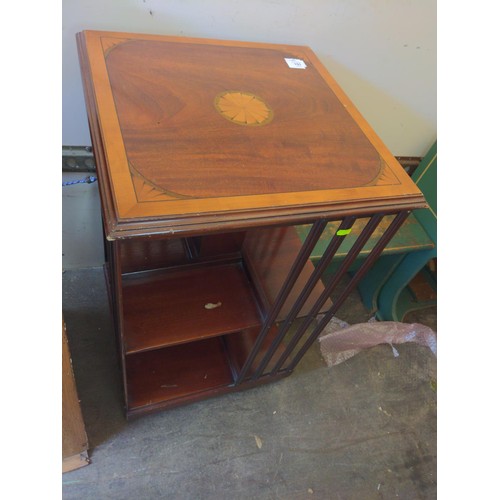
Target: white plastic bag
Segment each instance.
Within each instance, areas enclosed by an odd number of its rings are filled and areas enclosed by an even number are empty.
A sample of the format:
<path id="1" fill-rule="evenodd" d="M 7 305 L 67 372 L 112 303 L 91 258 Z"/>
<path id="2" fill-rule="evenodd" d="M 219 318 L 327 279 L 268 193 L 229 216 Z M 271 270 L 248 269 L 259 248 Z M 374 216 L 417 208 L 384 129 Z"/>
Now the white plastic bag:
<path id="1" fill-rule="evenodd" d="M 414 342 L 428 347 L 437 357 L 437 340 L 435 332 L 429 327 L 416 323 L 411 324 L 387 321 L 383 322 L 372 321 L 351 325 L 334 317 L 328 323 L 319 339 L 321 353 L 329 367 L 336 365 L 352 357 L 362 350 L 382 344 L 388 344 L 392 347 L 394 355 L 398 357 L 398 353 L 394 345 L 410 342 Z"/>

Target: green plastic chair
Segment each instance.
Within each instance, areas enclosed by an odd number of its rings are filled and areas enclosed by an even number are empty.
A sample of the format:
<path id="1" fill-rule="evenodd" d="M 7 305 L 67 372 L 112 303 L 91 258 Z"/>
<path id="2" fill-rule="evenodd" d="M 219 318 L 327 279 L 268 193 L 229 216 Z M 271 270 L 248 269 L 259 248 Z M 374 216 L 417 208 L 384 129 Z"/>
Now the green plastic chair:
<path id="1" fill-rule="evenodd" d="M 416 210 L 413 214 L 434 244 L 434 248 L 410 252 L 395 260 L 393 256 L 381 257 L 358 287 L 364 302 L 371 305 L 376 301 L 376 316 L 379 321 L 403 321 L 406 314 L 412 311 L 435 305 L 436 299 L 419 301 L 411 291 L 407 284 L 420 272 L 424 272 L 429 261 L 437 257 L 437 141 L 431 148 L 413 174 L 412 177 L 426 198 L 429 208 Z M 431 283 L 436 287 L 436 283 L 430 276 Z M 373 296 L 375 290 L 379 291 Z"/>
<path id="2" fill-rule="evenodd" d="M 412 308 L 428 307 L 433 302 L 417 303 L 405 286 L 436 254 L 436 193 L 437 143 L 435 143 L 412 175 L 413 178 L 427 199 L 430 209 L 416 210 L 411 214 L 389 243 L 379 258 L 357 286 L 365 308 L 382 320 L 398 320 Z M 326 282 L 332 274 L 336 272 L 347 254 L 359 236 L 367 220 L 359 219 L 354 225 L 351 232 L 344 240 L 321 279 Z M 360 267 L 390 223 L 394 216 L 386 216 L 362 250 L 349 270 L 351 275 Z M 339 222 L 330 222 L 311 254 L 310 258 L 315 266 L 322 256 L 332 236 L 338 229 Z M 296 226 L 297 233 L 303 243 L 307 236 L 310 226 Z"/>

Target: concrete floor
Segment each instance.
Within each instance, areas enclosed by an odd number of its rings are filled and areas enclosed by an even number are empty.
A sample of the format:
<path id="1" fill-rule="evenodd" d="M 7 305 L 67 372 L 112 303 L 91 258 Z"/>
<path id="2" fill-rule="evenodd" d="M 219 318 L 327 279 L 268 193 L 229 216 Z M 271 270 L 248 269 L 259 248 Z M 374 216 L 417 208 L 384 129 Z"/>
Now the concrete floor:
<path id="1" fill-rule="evenodd" d="M 94 268 L 63 272 L 63 309 L 78 390 L 90 445 L 91 465 L 63 475 L 63 499 L 197 499 L 354 499 L 431 499 L 436 497 L 436 359 L 428 348 L 413 344 L 398 345 L 400 356 L 395 359 L 389 346 L 380 346 L 367 350 L 332 368 L 326 367 L 316 342 L 291 376 L 273 384 L 126 421 L 122 411 L 121 384 L 102 269 Z M 351 324 L 367 321 L 369 317 L 355 292 L 336 315 Z M 435 308 L 411 315 L 411 322 L 419 322 L 436 329 Z"/>

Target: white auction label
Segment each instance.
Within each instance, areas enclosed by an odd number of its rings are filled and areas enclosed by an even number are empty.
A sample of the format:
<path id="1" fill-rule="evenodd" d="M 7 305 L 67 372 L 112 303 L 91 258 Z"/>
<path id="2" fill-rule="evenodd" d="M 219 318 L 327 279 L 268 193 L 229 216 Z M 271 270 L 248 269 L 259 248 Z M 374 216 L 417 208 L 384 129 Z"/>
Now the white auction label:
<path id="1" fill-rule="evenodd" d="M 307 66 L 304 61 L 300 59 L 290 58 L 284 58 L 287 64 L 290 68 L 297 69 L 305 69 L 308 67 Z"/>

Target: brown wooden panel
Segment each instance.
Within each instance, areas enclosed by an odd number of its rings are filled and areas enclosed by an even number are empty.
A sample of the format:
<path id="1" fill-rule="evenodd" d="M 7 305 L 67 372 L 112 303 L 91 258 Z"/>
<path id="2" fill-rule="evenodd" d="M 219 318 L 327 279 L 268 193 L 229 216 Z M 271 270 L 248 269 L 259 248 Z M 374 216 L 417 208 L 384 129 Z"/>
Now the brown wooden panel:
<path id="1" fill-rule="evenodd" d="M 66 329 L 63 319 L 62 326 L 62 444 L 63 472 L 69 471 L 87 464 L 86 458 L 80 458 L 80 455 L 86 456 L 88 446 L 88 442 L 75 383 L 71 362 L 70 352 L 66 335 Z M 65 462 L 64 463 L 64 459 L 69 459 Z"/>
<path id="2" fill-rule="evenodd" d="M 177 238 L 175 239 L 130 239 L 120 242 L 119 248 L 122 272 L 125 273 L 156 269 L 178 265 L 185 264 L 189 262 L 183 239 Z"/>
<path id="3" fill-rule="evenodd" d="M 236 331 L 258 325 L 261 321 L 260 313 L 250 284 L 240 264 L 207 266 L 154 274 L 148 273 L 142 276 L 125 276 L 123 280 L 123 298 L 124 334 L 126 349 L 128 353 L 182 343 Z"/>
<path id="4" fill-rule="evenodd" d="M 126 359 L 127 371 L 127 383 L 129 410 L 148 406 L 189 396 L 195 397 L 198 392 L 210 391 L 216 388 L 229 385 L 233 381 L 232 376 L 220 337 L 183 345 L 170 347 L 163 349 L 128 355 Z"/>
<path id="5" fill-rule="evenodd" d="M 209 235 L 192 238 L 197 249 L 197 253 L 199 258 L 213 257 L 214 256 L 232 254 L 239 254 L 245 237 L 245 232 L 236 232 L 234 233 Z"/>
<path id="6" fill-rule="evenodd" d="M 270 229 L 248 230 L 243 249 L 244 259 L 261 298 L 263 306 L 268 309 L 272 306 L 285 280 L 302 245 L 294 227 L 283 227 Z M 291 309 L 314 269 L 313 263 L 308 261 L 287 299 L 278 316 L 277 321 L 283 320 Z M 320 280 L 299 313 L 298 318 L 306 315 L 325 288 Z M 328 299 L 321 311 L 325 311 L 332 305 Z"/>

